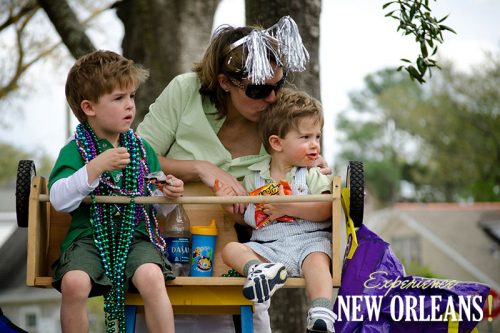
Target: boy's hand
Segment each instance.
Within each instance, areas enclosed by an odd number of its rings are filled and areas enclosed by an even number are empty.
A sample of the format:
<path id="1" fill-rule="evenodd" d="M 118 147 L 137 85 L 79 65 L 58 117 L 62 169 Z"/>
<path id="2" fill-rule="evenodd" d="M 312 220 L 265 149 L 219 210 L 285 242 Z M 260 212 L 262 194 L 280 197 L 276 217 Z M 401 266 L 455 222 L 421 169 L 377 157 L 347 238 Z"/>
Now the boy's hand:
<path id="1" fill-rule="evenodd" d="M 159 186 L 161 190 L 167 198 L 171 199 L 175 199 L 181 197 L 183 193 L 184 189 L 184 185 L 183 181 L 179 179 L 172 175 L 167 175 L 166 178 L 166 184 L 161 184 L 163 185 Z"/>
<path id="2" fill-rule="evenodd" d="M 125 168 L 130 162 L 130 155 L 125 147 L 121 147 L 117 148 L 112 148 L 107 150 L 100 154 L 90 162 L 96 162 L 96 166 L 102 173 L 108 171 L 108 172 Z"/>
<path id="3" fill-rule="evenodd" d="M 108 172 L 125 168 L 130 162 L 130 155 L 125 147 L 120 147 L 118 148 L 112 148 L 107 150 L 100 154 L 88 163 L 87 168 L 89 183 L 91 183 L 96 179 L 101 176 L 101 174 L 108 171 Z"/>

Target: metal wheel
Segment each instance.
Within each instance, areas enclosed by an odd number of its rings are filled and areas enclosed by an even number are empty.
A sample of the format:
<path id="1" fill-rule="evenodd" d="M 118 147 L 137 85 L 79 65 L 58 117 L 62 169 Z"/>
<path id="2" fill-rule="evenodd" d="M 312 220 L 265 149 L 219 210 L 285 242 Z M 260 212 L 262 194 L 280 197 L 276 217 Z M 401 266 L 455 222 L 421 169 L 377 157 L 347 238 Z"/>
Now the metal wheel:
<path id="1" fill-rule="evenodd" d="M 349 161 L 346 178 L 346 187 L 349 188 L 350 196 L 350 200 L 349 204 L 350 208 L 350 216 L 352 219 L 355 227 L 361 227 L 363 222 L 364 206 L 364 199 L 365 195 L 364 186 L 364 169 L 362 161 Z"/>
<path id="2" fill-rule="evenodd" d="M 16 183 L 16 190 L 15 194 L 16 200 L 16 209 L 17 223 L 19 227 L 28 227 L 29 205 L 29 200 L 32 177 L 36 175 L 36 173 L 34 161 L 30 160 L 20 160 L 18 165 Z"/>

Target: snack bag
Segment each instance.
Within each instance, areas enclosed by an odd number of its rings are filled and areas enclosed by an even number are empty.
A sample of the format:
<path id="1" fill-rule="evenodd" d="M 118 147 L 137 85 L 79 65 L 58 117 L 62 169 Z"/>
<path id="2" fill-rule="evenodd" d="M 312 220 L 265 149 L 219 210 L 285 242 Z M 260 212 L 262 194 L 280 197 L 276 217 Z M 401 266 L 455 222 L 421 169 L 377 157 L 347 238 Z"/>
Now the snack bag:
<path id="1" fill-rule="evenodd" d="M 285 195 L 292 195 L 292 191 L 290 186 L 286 180 L 282 180 L 279 182 L 273 182 L 260 187 L 249 193 L 250 196 L 254 196 L 263 195 L 267 196 L 272 195 L 279 195 L 279 188 L 282 184 L 284 191 Z M 259 229 L 272 222 L 268 216 L 262 210 L 263 203 L 256 203 L 255 206 L 255 214 L 256 228 Z M 294 217 L 283 216 L 275 220 L 282 222 L 292 222 Z"/>
<path id="2" fill-rule="evenodd" d="M 167 176 L 161 171 L 156 171 L 158 172 L 153 172 L 146 175 L 145 179 L 150 182 L 154 185 L 159 189 L 162 190 L 162 187 L 169 183 L 168 179 L 167 181 Z"/>

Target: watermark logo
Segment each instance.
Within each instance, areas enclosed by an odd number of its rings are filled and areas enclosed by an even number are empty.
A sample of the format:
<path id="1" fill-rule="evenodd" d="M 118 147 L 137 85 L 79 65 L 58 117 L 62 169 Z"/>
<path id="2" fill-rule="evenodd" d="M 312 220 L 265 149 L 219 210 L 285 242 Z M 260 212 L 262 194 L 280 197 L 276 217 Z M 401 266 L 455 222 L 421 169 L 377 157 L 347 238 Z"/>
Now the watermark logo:
<path id="1" fill-rule="evenodd" d="M 338 321 L 378 321 L 382 314 L 385 317 L 389 316 L 391 320 L 396 322 L 403 321 L 419 321 L 432 322 L 455 321 L 469 321 L 478 322 L 483 319 L 483 295 L 449 295 L 459 283 L 457 280 L 431 279 L 416 277 L 391 277 L 386 271 L 377 271 L 370 274 L 369 278 L 364 283 L 365 291 L 372 291 L 374 295 L 366 295 L 338 296 L 336 311 L 339 317 Z M 431 289 L 426 292 L 421 292 L 427 289 Z"/>

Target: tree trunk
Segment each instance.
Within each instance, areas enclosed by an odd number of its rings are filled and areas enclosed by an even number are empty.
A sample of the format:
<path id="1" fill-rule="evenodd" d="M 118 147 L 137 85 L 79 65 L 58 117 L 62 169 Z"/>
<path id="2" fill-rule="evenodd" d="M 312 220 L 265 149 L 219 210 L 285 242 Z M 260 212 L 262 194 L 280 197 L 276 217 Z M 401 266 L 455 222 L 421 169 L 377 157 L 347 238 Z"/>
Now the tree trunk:
<path id="1" fill-rule="evenodd" d="M 38 0 L 38 2 L 44 10 L 64 43 L 73 57 L 76 59 L 83 55 L 95 50 L 94 46 L 86 34 L 85 29 L 78 20 L 77 16 L 65 0 Z"/>
<path id="2" fill-rule="evenodd" d="M 304 44 L 310 55 L 310 61 L 305 72 L 299 73 L 294 73 L 291 77 L 292 82 L 297 88 L 305 91 L 320 100 L 319 61 L 319 39 L 320 35 L 319 22 L 321 7 L 321 0 L 276 0 L 271 2 L 266 0 L 245 1 L 246 19 L 247 25 L 257 25 L 267 28 L 273 25 L 283 16 L 290 15 L 297 24 Z M 305 331 L 305 322 L 308 306 L 304 289 L 287 288 L 278 291 L 272 298 L 270 313 L 273 332 L 301 333 Z"/>
<path id="3" fill-rule="evenodd" d="M 138 91 L 136 97 L 137 114 L 135 120 L 134 127 L 141 122 L 150 105 L 167 85 L 174 76 L 190 70 L 194 62 L 201 59 L 211 35 L 213 19 L 219 0 L 125 0 L 118 4 L 118 16 L 124 24 L 125 32 L 122 44 L 124 56 L 142 64 L 150 70 L 150 78 Z"/>
<path id="4" fill-rule="evenodd" d="M 253 0 L 249 1 L 245 1 L 246 19 L 247 25 L 259 25 L 267 28 L 273 25 L 283 16 L 290 15 L 297 24 L 304 44 L 310 55 L 310 61 L 305 72 L 292 74 L 293 83 L 300 89 L 305 91 L 314 97 L 320 100 L 319 59 L 319 45 L 320 31 L 319 22 L 321 10 L 321 0 L 276 0 L 271 2 L 267 0 Z"/>

